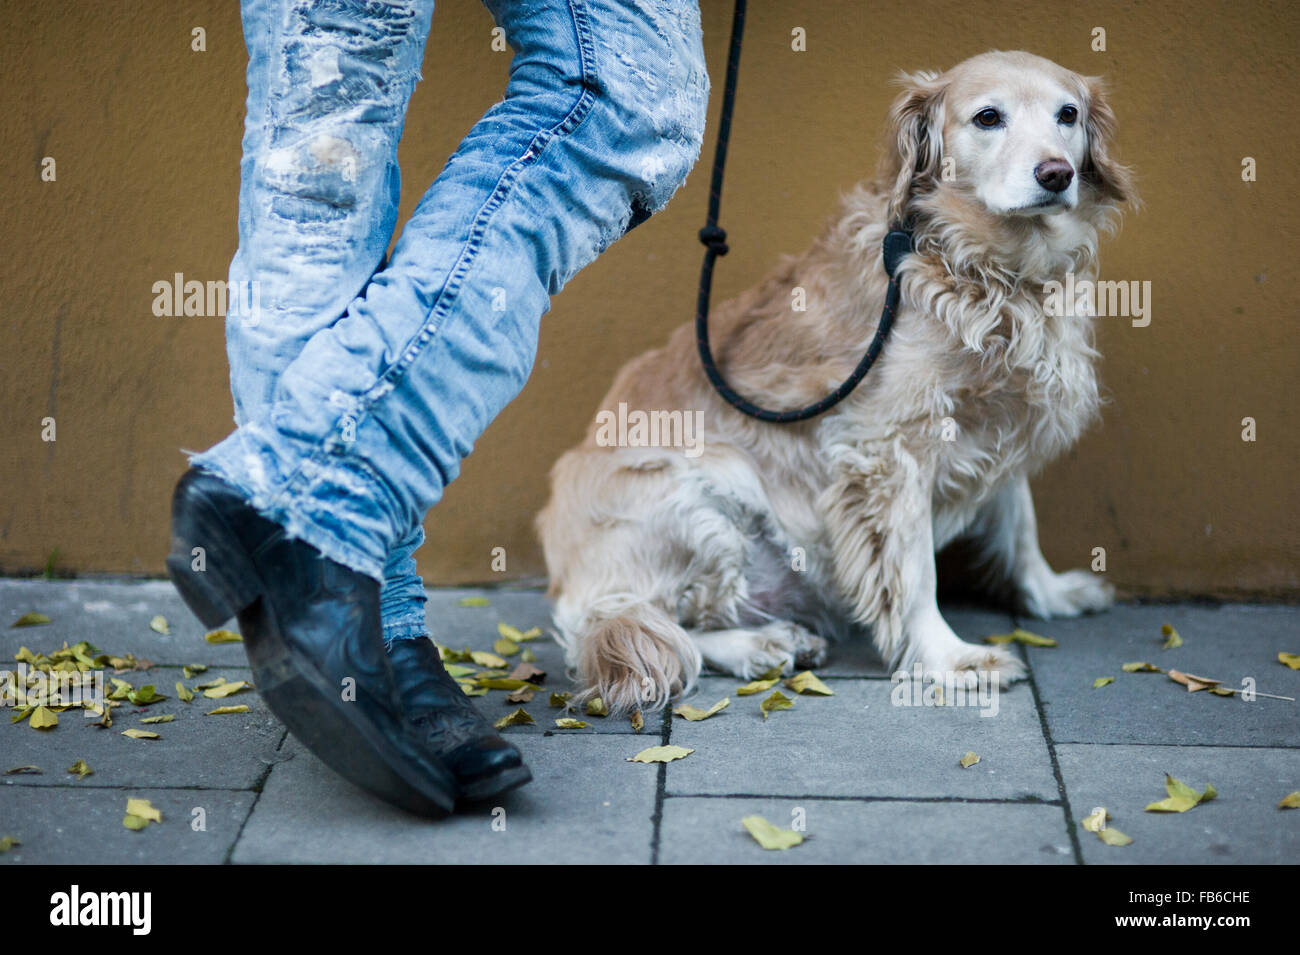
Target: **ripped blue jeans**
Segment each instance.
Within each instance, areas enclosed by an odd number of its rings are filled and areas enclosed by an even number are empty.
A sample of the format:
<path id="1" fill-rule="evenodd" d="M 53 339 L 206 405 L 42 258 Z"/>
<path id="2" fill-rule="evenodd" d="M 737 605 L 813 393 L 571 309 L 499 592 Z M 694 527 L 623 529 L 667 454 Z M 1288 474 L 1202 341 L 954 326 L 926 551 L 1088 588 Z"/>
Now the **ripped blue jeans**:
<path id="1" fill-rule="evenodd" d="M 333 560 L 380 580 L 386 641 L 426 634 L 424 589 L 412 555 L 423 541 L 422 521 L 488 424 L 522 388 L 534 361 L 541 317 L 566 281 L 620 236 L 666 204 L 693 166 L 701 146 L 708 87 L 695 0 L 488 0 L 487 6 L 514 53 L 505 96 L 472 128 L 414 211 L 387 262 L 383 260 L 396 223 L 399 191 L 397 148 L 432 20 L 433 0 L 243 0 L 242 20 L 250 61 L 239 204 L 239 246 L 229 274 L 233 294 L 226 327 L 237 430 L 189 462 L 237 486 L 257 510 Z"/>

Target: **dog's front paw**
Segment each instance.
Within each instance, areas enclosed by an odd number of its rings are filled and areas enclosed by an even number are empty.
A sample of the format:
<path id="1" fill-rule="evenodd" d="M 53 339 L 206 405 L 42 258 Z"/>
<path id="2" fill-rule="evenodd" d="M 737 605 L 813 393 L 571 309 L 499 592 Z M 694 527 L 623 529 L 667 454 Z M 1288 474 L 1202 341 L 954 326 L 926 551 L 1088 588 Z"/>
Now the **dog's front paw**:
<path id="1" fill-rule="evenodd" d="M 1022 582 L 1021 600 L 1025 611 L 1038 618 L 1064 617 L 1077 616 L 1082 613 L 1104 610 L 1114 604 L 1115 594 L 1114 587 L 1103 579 L 1086 570 L 1077 569 L 1058 574 L 1052 573 Z"/>
<path id="2" fill-rule="evenodd" d="M 1018 657 L 1004 648 L 995 646 L 985 647 L 960 641 L 956 646 L 935 657 L 922 659 L 923 670 L 927 673 L 936 673 L 946 680 L 952 674 L 953 682 L 970 687 L 975 687 L 981 673 L 988 674 L 997 673 L 999 684 L 1004 686 L 1024 678 L 1026 674 L 1024 665 Z"/>

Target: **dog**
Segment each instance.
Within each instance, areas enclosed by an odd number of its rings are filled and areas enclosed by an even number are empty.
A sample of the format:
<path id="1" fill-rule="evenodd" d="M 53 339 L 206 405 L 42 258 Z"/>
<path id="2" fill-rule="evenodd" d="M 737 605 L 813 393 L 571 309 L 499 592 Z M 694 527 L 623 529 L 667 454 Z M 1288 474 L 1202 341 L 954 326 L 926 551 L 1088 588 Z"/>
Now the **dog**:
<path id="1" fill-rule="evenodd" d="M 973 57 L 944 73 L 901 73 L 902 91 L 890 110 L 883 158 L 875 181 L 856 186 L 807 253 L 786 259 L 758 286 L 713 309 L 710 328 L 717 365 L 730 386 L 763 408 L 787 409 L 811 405 L 849 376 L 873 337 L 887 292 L 881 242 L 893 222 L 910 226 L 914 249 L 900 264 L 901 306 L 880 358 L 848 398 L 818 418 L 795 424 L 769 424 L 741 414 L 716 394 L 702 370 L 691 325 L 621 368 L 582 444 L 561 456 L 551 472 L 552 494 L 536 521 L 550 578 L 557 634 L 585 698 L 600 696 L 614 712 L 657 708 L 692 689 L 703 665 L 748 680 L 770 670 L 820 666 L 832 641 L 870 629 L 877 651 L 893 667 L 957 675 L 971 685 L 981 670 L 1005 683 L 1024 676 L 1021 661 L 1002 647 L 967 644 L 946 624 L 936 601 L 935 553 L 958 539 L 973 544 L 984 583 L 1012 592 L 1020 609 L 1042 618 L 1106 609 L 1114 588 L 1086 569 L 1054 573 L 1040 551 L 1028 477 L 1072 446 L 1100 414 L 1093 316 L 1084 300 L 1065 317 L 1048 311 L 1046 287 L 1068 275 L 1095 280 L 1099 234 L 1114 232 L 1124 205 L 1136 202 L 1132 172 L 1110 155 L 1115 121 L 1100 78 L 1080 76 L 1029 52 L 998 52 Z M 681 440 L 693 419 L 704 426 L 694 442 Z"/>

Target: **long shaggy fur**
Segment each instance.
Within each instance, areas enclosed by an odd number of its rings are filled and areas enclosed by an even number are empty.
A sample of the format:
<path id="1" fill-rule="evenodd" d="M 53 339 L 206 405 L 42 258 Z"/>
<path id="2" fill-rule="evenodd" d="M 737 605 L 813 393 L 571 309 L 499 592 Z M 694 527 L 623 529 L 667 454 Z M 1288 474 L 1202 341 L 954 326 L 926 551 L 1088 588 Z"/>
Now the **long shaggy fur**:
<path id="1" fill-rule="evenodd" d="M 1130 173 L 1109 155 L 1114 119 L 1096 80 L 1076 76 L 1045 60 L 1018 54 L 986 54 L 946 74 L 911 74 L 890 114 L 885 156 L 877 180 L 849 191 L 838 214 L 806 253 L 783 260 L 759 286 L 713 309 L 711 328 L 717 365 L 734 388 L 767 408 L 795 408 L 819 399 L 849 374 L 874 334 L 887 287 L 879 250 L 890 221 L 908 219 L 916 248 L 901 266 L 903 306 L 880 360 L 851 397 L 815 421 L 783 426 L 754 421 L 724 404 L 702 374 L 690 325 L 622 368 L 600 408 L 703 411 L 704 453 L 693 457 L 677 447 L 601 446 L 595 421 L 582 444 L 560 457 L 552 473 L 553 496 L 538 518 L 560 638 L 588 695 L 599 695 L 617 709 L 653 708 L 690 689 L 703 663 L 744 676 L 819 662 L 830 638 L 870 628 L 880 654 L 890 663 L 964 672 L 997 668 L 1007 680 L 1020 674 L 1018 659 L 1000 649 L 966 645 L 945 624 L 935 602 L 934 552 L 959 536 L 975 536 L 1000 584 L 1009 584 L 1027 610 L 1045 615 L 1097 610 L 1111 602 L 1109 587 L 1082 571 L 1054 574 L 1039 552 L 1027 476 L 1071 446 L 1099 412 L 1092 318 L 1046 315 L 1044 285 L 1073 271 L 1077 280 L 1096 278 L 1098 231 L 1114 227 L 1118 203 L 1134 198 Z M 1088 147 L 1080 163 L 1077 206 L 1057 216 L 1008 216 L 984 207 L 961 176 L 949 183 L 939 172 L 967 88 L 1006 74 L 1062 83 L 1077 91 Z M 797 289 L 806 298 L 806 311 L 791 310 Z"/>

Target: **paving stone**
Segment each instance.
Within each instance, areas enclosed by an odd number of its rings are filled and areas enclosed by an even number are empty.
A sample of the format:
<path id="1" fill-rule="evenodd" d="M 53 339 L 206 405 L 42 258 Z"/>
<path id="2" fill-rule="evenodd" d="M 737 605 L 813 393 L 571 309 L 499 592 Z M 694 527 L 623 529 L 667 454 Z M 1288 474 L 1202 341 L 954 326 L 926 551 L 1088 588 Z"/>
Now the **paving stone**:
<path id="1" fill-rule="evenodd" d="M 670 798 L 665 801 L 659 861 L 666 864 L 934 864 L 946 865 L 1029 864 L 1069 864 L 1074 859 L 1060 806 L 992 803 L 702 798 Z M 781 828 L 792 828 L 795 809 L 803 809 L 806 842 L 788 850 L 763 850 L 747 832 L 739 820 L 750 815 L 759 815 Z"/>
<path id="2" fill-rule="evenodd" d="M 13 835 L 23 844 L 0 857 L 0 865 L 30 863 L 65 865 L 144 864 L 218 864 L 224 862 L 257 795 L 252 792 L 180 789 L 111 789 L 17 786 L 0 788 L 0 835 Z M 139 831 L 129 830 L 122 825 L 128 798 L 147 798 L 162 814 L 164 820 Z M 206 830 L 196 831 L 192 824 L 201 817 Z M 195 808 L 203 809 L 203 817 L 194 815 Z"/>
<path id="3" fill-rule="evenodd" d="M 667 784 L 670 794 L 709 794 L 946 797 L 1056 800 L 1059 795 L 1031 693 L 1023 684 L 998 694 L 996 716 L 982 717 L 977 706 L 896 706 L 891 702 L 892 682 L 883 680 L 833 681 L 834 697 L 797 696 L 794 709 L 775 712 L 764 723 L 758 705 L 770 692 L 748 697 L 736 697 L 737 679 L 707 678 L 693 703 L 704 708 L 727 695 L 733 701 L 728 709 L 705 721 L 672 720 L 670 742 L 698 751 L 669 765 Z M 957 762 L 969 750 L 981 755 L 981 763 L 963 770 Z"/>
<path id="4" fill-rule="evenodd" d="M 864 631 L 852 638 L 835 643 L 831 648 L 829 662 L 816 670 L 820 676 L 875 677 L 888 677 L 891 672 L 872 645 L 869 631 Z M 958 635 L 969 642 L 978 642 L 987 635 L 1007 632 L 1014 627 L 1010 614 L 994 610 L 966 605 L 952 605 L 941 608 L 944 618 Z"/>
<path id="5" fill-rule="evenodd" d="M 0 579 L 0 664 L 11 660 L 21 645 L 42 653 L 86 639 L 103 652 L 118 656 L 131 653 L 159 664 L 182 665 L 196 663 L 231 666 L 248 665 L 241 643 L 210 645 L 202 639 L 207 630 L 192 614 L 168 581 L 129 581 Z M 10 624 L 29 611 L 39 611 L 52 619 L 49 625 L 14 628 Z M 166 617 L 171 633 L 165 636 L 150 629 L 149 623 L 157 614 Z M 225 627 L 238 631 L 237 623 L 232 620 Z"/>
<path id="6" fill-rule="evenodd" d="M 222 676 L 229 681 L 248 680 L 249 670 L 213 669 L 186 681 L 180 668 L 155 667 L 146 673 L 132 672 L 118 675 L 137 687 L 153 683 L 168 700 L 139 708 L 125 702 L 115 709 L 112 728 L 95 727 L 82 710 L 70 709 L 61 714 L 58 726 L 48 730 L 32 730 L 26 720 L 16 724 L 0 718 L 0 773 L 16 766 L 35 765 L 43 769 L 42 775 L 0 776 L 0 784 L 43 787 L 66 785 L 74 780 L 63 771 L 77 760 L 85 760 L 96 773 L 74 782 L 77 788 L 128 786 L 188 786 L 227 789 L 251 789 L 276 759 L 276 749 L 286 732 L 254 691 L 245 691 L 223 699 L 208 699 L 199 694 L 188 705 L 177 698 L 174 687 L 178 679 L 190 687 Z M 217 706 L 247 704 L 251 708 L 248 714 L 205 715 Z M 137 740 L 120 735 L 130 727 L 159 733 L 160 740 Z M 173 713 L 175 720 L 162 724 L 142 724 L 143 719 Z"/>
<path id="7" fill-rule="evenodd" d="M 1076 822 L 1103 805 L 1113 817 L 1110 825 L 1133 838 L 1133 844 L 1121 847 L 1105 846 L 1095 835 L 1079 830 L 1079 840 L 1087 864 L 1293 864 L 1300 859 L 1300 811 L 1275 808 L 1284 795 L 1300 789 L 1300 750 L 1243 748 L 1071 744 L 1057 747 L 1057 755 Z M 1219 796 L 1184 813 L 1144 812 L 1145 806 L 1166 797 L 1164 782 L 1166 772 L 1202 792 L 1208 782 L 1217 789 Z"/>
<path id="8" fill-rule="evenodd" d="M 494 801 L 464 810 L 444 820 L 424 820 L 387 806 L 344 781 L 290 739 L 285 749 L 294 757 L 275 766 L 232 858 L 235 863 L 310 863 L 557 864 L 580 863 L 619 864 L 649 862 L 658 767 L 624 762 L 637 748 L 614 736 L 593 736 L 527 737 L 516 740 L 534 774 L 533 782 Z M 496 820 L 504 819 L 505 831 L 494 830 Z"/>
<path id="9" fill-rule="evenodd" d="M 1140 661 L 1222 680 L 1225 686 L 1240 689 L 1242 677 L 1254 677 L 1258 690 L 1300 699 L 1300 671 L 1291 671 L 1276 660 L 1279 651 L 1300 652 L 1300 607 L 1225 605 L 1216 608 L 1184 605 L 1123 605 L 1108 612 L 1069 620 L 1025 621 L 1026 628 L 1059 639 L 1058 648 L 1026 648 L 1052 737 L 1055 742 L 1151 743 L 1217 745 L 1300 746 L 1300 703 L 1259 698 L 1249 703 L 1238 697 L 1218 697 L 1204 691 L 1192 694 L 1160 673 L 1123 673 L 1122 663 Z M 1172 624 L 1186 642 L 1178 649 L 1162 650 L 1161 624 Z M 1116 682 L 1096 690 L 1091 689 L 1094 679 L 1112 675 Z"/>

